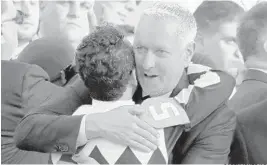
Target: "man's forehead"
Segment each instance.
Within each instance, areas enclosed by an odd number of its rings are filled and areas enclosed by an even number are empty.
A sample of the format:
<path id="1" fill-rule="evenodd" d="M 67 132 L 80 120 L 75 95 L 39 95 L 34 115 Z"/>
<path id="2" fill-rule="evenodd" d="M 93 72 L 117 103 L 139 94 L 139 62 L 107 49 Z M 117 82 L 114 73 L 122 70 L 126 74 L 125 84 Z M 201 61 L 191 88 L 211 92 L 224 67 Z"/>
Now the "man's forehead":
<path id="1" fill-rule="evenodd" d="M 166 35 L 173 35 L 178 31 L 180 30 L 178 24 L 178 23 L 171 19 L 160 19 L 156 17 L 152 16 L 143 15 L 140 19 L 137 27 L 136 28 L 136 32 L 142 32 L 146 33 L 147 31 L 152 32 L 166 33 Z M 165 31 L 162 31 L 163 30 Z"/>
<path id="2" fill-rule="evenodd" d="M 228 36 L 235 37 L 236 35 L 238 25 L 238 21 L 237 20 L 227 21 L 220 20 L 218 21 L 212 22 L 210 26 L 206 30 L 207 34 L 211 34 L 213 35 L 215 34 L 224 36 Z"/>

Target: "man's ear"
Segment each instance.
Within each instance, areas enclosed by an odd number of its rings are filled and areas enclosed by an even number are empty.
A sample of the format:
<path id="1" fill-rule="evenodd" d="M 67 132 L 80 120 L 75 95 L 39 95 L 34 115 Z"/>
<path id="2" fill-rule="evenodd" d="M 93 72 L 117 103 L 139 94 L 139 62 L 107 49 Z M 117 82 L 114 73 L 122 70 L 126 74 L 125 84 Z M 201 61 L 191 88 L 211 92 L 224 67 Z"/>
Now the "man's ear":
<path id="1" fill-rule="evenodd" d="M 192 58 L 195 53 L 195 49 L 196 45 L 195 42 L 192 41 L 192 43 L 191 41 L 188 45 L 187 43 L 185 54 L 184 61 L 185 59 L 185 64 L 189 64 L 190 63 Z"/>

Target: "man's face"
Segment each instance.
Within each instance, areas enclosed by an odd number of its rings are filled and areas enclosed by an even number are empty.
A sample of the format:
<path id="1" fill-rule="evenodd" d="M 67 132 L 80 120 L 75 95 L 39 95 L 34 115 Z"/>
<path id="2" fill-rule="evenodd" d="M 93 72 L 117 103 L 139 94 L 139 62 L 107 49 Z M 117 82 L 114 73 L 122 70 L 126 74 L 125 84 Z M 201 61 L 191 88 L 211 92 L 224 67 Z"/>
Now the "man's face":
<path id="1" fill-rule="evenodd" d="M 19 40 L 31 40 L 32 38 L 36 33 L 38 29 L 39 23 L 39 1 L 37 0 L 13 0 L 15 7 L 17 11 L 16 22 L 18 26 L 18 34 Z"/>
<path id="2" fill-rule="evenodd" d="M 237 22 L 225 22 L 227 23 L 223 23 L 219 26 L 218 27 L 218 31 L 213 34 L 209 35 L 205 35 L 203 39 L 203 46 L 205 54 L 209 56 L 217 67 L 217 68 L 214 69 L 219 69 L 227 71 L 232 69 L 233 68 L 242 68 L 243 66 L 243 60 L 238 48 L 238 46 L 236 42 Z"/>
<path id="3" fill-rule="evenodd" d="M 18 42 L 17 31 L 17 26 L 14 21 L 14 19 L 16 16 L 16 11 L 14 5 L 12 1 L 2 1 L 1 8 L 1 47 L 2 47 L 1 51 L 1 55 L 2 59 L 7 60 L 9 60 L 12 54 L 12 53 L 17 46 Z"/>
<path id="4" fill-rule="evenodd" d="M 143 95 L 158 96 L 166 94 L 170 92 L 175 88 L 178 83 L 187 64 L 185 54 L 186 47 L 184 43 L 180 40 L 176 33 L 177 25 L 173 20 L 161 20 L 157 19 L 152 16 L 142 16 L 142 17 L 137 27 L 134 41 L 135 57 L 136 62 L 137 78 L 143 90 Z"/>
<path id="5" fill-rule="evenodd" d="M 47 3 L 42 11 L 42 17 L 40 27 L 41 35 L 46 35 L 41 33 L 44 31 L 47 31 L 48 26 L 47 28 L 43 22 L 45 20 L 58 20 L 55 22 L 58 22 L 60 27 L 60 31 L 66 34 L 69 40 L 73 43 L 79 43 L 83 37 L 89 33 L 89 26 L 87 14 L 90 9 L 91 9 L 93 5 L 91 1 L 81 0 L 83 1 L 71 1 L 65 0 L 67 1 L 61 1 L 47 2 Z M 51 14 L 51 13 L 55 13 L 56 14 Z"/>
<path id="6" fill-rule="evenodd" d="M 136 7 L 136 0 L 123 0 L 121 1 L 96 1 L 95 6 L 95 12 L 98 19 L 98 23 L 99 21 L 100 23 L 104 21 L 111 22 L 115 24 L 128 24 L 128 19 L 129 15 L 135 11 Z"/>

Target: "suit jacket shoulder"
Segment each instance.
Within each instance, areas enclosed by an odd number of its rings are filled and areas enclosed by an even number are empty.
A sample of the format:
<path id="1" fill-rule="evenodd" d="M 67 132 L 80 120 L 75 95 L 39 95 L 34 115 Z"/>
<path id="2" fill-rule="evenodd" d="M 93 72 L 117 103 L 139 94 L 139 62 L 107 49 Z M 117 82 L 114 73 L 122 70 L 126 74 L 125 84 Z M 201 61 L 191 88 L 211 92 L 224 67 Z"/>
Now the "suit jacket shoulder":
<path id="1" fill-rule="evenodd" d="M 265 100 L 267 93 L 267 74 L 263 72 L 256 70 L 249 69 L 246 73 L 245 77 L 243 81 L 237 90 L 237 91 L 229 102 L 229 107 L 236 112 L 240 111 L 244 108 L 248 107 L 253 104 L 256 104 L 264 100 Z"/>
<path id="2" fill-rule="evenodd" d="M 267 161 L 266 155 L 267 149 L 266 137 L 267 137 L 266 129 L 267 125 L 266 119 L 267 117 L 267 99 L 262 101 L 245 108 L 237 112 L 237 128 L 235 133 L 235 137 L 231 152 L 231 163 L 238 164 L 246 164 L 251 163 L 255 164 L 266 163 Z"/>
<path id="3" fill-rule="evenodd" d="M 1 61 L 2 65 L 2 105 L 1 103 L 2 112 L 1 116 L 2 118 L 1 127 L 2 139 L 1 137 L 2 147 L 2 163 L 9 164 L 17 164 L 24 163 L 22 164 L 36 163 L 34 164 L 47 163 L 48 161 L 48 154 L 25 151 L 20 150 L 16 147 L 13 139 L 16 126 L 26 113 L 33 107 L 38 105 L 45 100 L 47 96 L 44 91 L 42 94 L 43 88 L 38 85 L 39 83 L 46 82 L 48 78 L 47 74 L 39 67 L 35 65 L 30 65 L 28 64 L 10 61 Z M 36 91 L 36 89 L 40 89 L 40 91 Z"/>
<path id="4" fill-rule="evenodd" d="M 234 129 L 235 129 L 236 121 L 235 114 L 227 107 L 226 103 L 231 94 L 235 84 L 234 78 L 227 74 L 223 72 L 217 71 L 213 71 L 218 74 L 220 78 L 220 83 L 209 86 L 202 88 L 195 88 L 192 92 L 189 101 L 188 105 L 185 107 L 191 123 L 191 130 L 182 133 L 182 134 L 175 146 L 174 153 L 174 163 L 227 163 L 228 157 L 230 150 L 230 145 L 232 141 Z M 201 73 L 198 77 L 196 74 L 192 80 L 201 77 Z M 178 127 L 174 129 L 179 129 Z M 220 141 L 224 141 L 223 143 Z"/>
<path id="5" fill-rule="evenodd" d="M 5 121 L 4 124 L 8 124 L 4 127 L 2 126 L 3 129 L 9 129 L 9 131 L 14 131 L 16 126 L 21 118 L 34 106 L 38 105 L 46 99 L 47 95 L 45 91 L 39 83 L 45 83 L 48 81 L 48 77 L 45 71 L 44 71 L 39 67 L 35 65 L 31 65 L 23 63 L 8 61 L 2 61 L 2 92 L 1 90 L 2 98 L 2 115 L 4 119 L 9 118 L 8 121 Z"/>

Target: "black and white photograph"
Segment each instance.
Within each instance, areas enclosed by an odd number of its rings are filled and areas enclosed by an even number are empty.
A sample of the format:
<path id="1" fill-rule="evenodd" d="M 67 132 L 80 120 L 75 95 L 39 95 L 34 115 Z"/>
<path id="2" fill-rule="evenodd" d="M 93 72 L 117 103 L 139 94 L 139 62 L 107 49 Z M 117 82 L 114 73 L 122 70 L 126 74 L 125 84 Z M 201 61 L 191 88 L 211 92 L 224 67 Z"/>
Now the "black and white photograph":
<path id="1" fill-rule="evenodd" d="M 267 0 L 1 0 L 1 164 L 95 164 L 102 165 L 137 164 L 267 164 Z"/>

